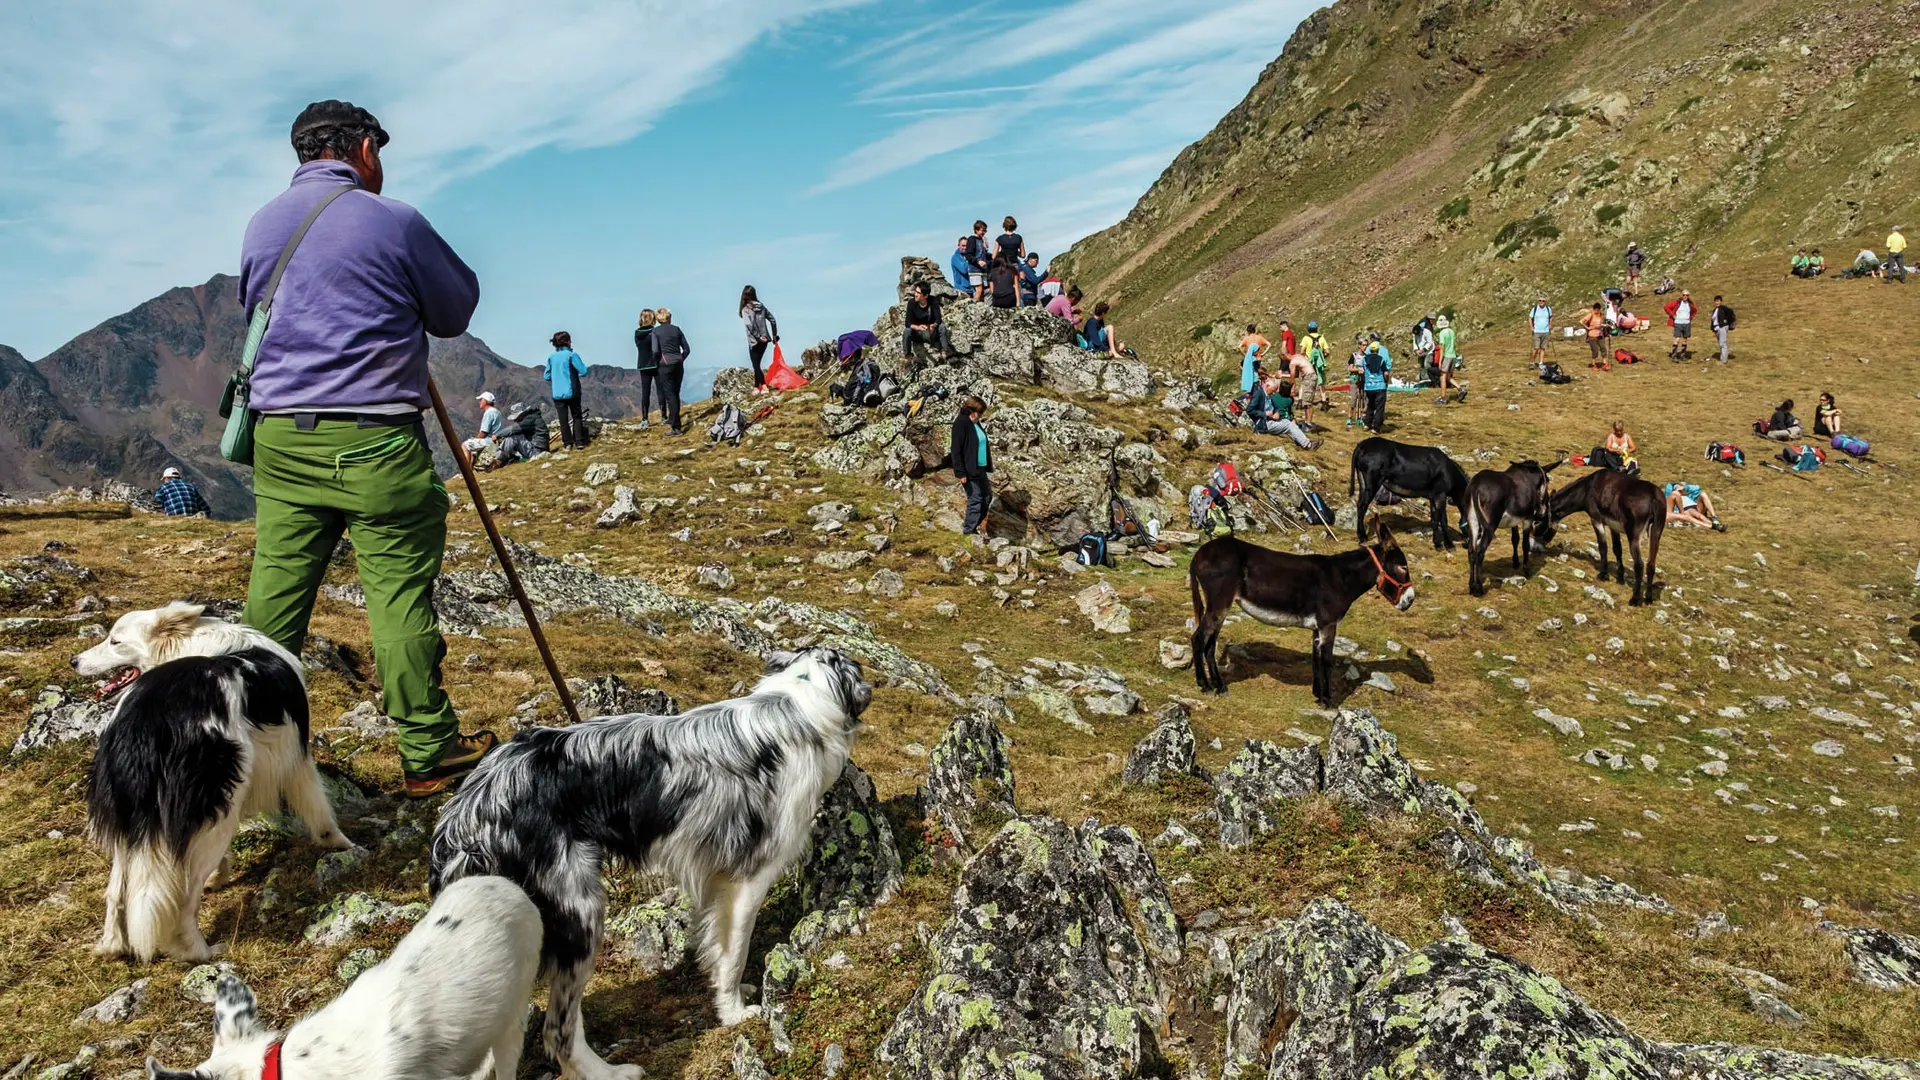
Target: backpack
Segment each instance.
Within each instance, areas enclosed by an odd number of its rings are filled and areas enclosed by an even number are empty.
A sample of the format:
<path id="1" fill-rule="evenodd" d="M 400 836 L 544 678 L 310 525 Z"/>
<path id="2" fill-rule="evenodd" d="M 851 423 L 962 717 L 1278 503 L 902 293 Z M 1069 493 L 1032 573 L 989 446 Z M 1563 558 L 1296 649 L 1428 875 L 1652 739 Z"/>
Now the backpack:
<path id="1" fill-rule="evenodd" d="M 525 410 L 515 418 L 517 426 L 515 430 L 518 435 L 531 439 L 539 439 L 546 435 L 546 427 L 540 411 L 537 407 Z"/>
<path id="2" fill-rule="evenodd" d="M 1787 447 L 1781 451 L 1781 458 L 1789 464 L 1794 471 L 1805 472 L 1817 471 L 1825 460 L 1825 453 L 1818 448 L 1807 444 L 1796 447 Z"/>
<path id="3" fill-rule="evenodd" d="M 1248 401 L 1251 393 L 1239 395 L 1229 401 L 1227 407 L 1229 414 L 1236 417 L 1244 415 L 1246 411 Z"/>
<path id="4" fill-rule="evenodd" d="M 1303 499 L 1302 509 L 1308 521 L 1313 524 L 1330 526 L 1334 525 L 1334 513 L 1325 500 L 1318 492 L 1309 491 Z"/>
<path id="5" fill-rule="evenodd" d="M 1548 361 L 1541 364 L 1541 379 L 1545 384 L 1560 385 L 1572 382 L 1573 378 L 1565 373 L 1557 362 Z"/>
<path id="6" fill-rule="evenodd" d="M 1587 457 L 1587 462 L 1591 467 L 1602 468 L 1617 471 L 1624 469 L 1625 463 L 1623 458 L 1618 454 L 1605 448 L 1596 446 Z"/>
<path id="7" fill-rule="evenodd" d="M 1221 496 L 1231 496 L 1240 494 L 1244 489 L 1244 485 L 1234 465 L 1229 462 L 1222 462 L 1213 470 L 1211 488 Z"/>
<path id="8" fill-rule="evenodd" d="M 1206 527 L 1208 514 L 1215 504 L 1214 494 L 1207 485 L 1193 485 L 1188 494 L 1189 524 L 1192 529 L 1198 531 Z"/>
<path id="9" fill-rule="evenodd" d="M 1617 348 L 1614 352 L 1614 358 L 1615 362 L 1625 365 L 1643 362 L 1641 358 L 1634 353 L 1624 348 Z"/>
<path id="10" fill-rule="evenodd" d="M 1754 421 L 1752 429 L 1756 435 L 1765 436 L 1771 428 L 1770 418 L 1764 418 Z"/>
<path id="11" fill-rule="evenodd" d="M 1831 440 L 1831 447 L 1844 452 L 1853 457 L 1859 458 L 1867 456 L 1871 450 L 1868 441 L 1852 435 L 1842 434 L 1835 434 Z"/>
<path id="12" fill-rule="evenodd" d="M 1738 466 L 1744 466 L 1744 452 L 1736 445 L 1712 442 L 1707 445 L 1705 457 L 1710 461 L 1722 463 L 1728 463 Z"/>
<path id="13" fill-rule="evenodd" d="M 1111 562 L 1107 547 L 1106 538 L 1098 534 L 1088 533 L 1081 537 L 1075 549 L 1076 561 L 1084 566 L 1110 566 Z"/>
<path id="14" fill-rule="evenodd" d="M 1116 539 L 1126 537 L 1143 535 L 1145 530 L 1124 498 L 1114 494 L 1110 495 L 1108 511 L 1109 523 L 1108 537 Z"/>
<path id="15" fill-rule="evenodd" d="M 1224 506 L 1216 505 L 1210 507 L 1205 516 L 1202 531 L 1209 536 L 1216 537 L 1231 535 L 1234 531 L 1231 519 Z"/>
<path id="16" fill-rule="evenodd" d="M 1665 277 L 1654 290 L 1655 293 L 1663 295 L 1673 291 L 1676 287 L 1674 281 L 1671 277 Z"/>
<path id="17" fill-rule="evenodd" d="M 1369 350 L 1364 353 L 1364 360 L 1365 372 L 1371 376 L 1384 376 L 1386 372 L 1386 363 L 1383 352 L 1376 350 Z"/>
<path id="18" fill-rule="evenodd" d="M 726 441 L 738 447 L 743 437 L 747 424 L 745 416 L 737 406 L 730 404 L 725 404 L 707 432 L 709 442 L 714 443 Z"/>

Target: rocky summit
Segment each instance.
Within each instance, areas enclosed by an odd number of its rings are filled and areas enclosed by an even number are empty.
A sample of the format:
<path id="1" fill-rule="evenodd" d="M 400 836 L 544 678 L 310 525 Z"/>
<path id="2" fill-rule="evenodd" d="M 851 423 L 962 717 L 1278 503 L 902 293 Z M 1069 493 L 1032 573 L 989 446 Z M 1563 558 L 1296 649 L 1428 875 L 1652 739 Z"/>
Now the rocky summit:
<path id="1" fill-rule="evenodd" d="M 1896 282 L 1786 275 L 1795 247 L 1853 252 L 1913 222 L 1920 62 L 1911 3 L 1340 3 L 1311 14 L 1241 105 L 1176 158 L 1130 214 L 1059 261 L 1090 302 L 1104 299 L 1133 356 L 1084 351 L 1063 319 L 962 300 L 920 253 L 870 303 L 885 400 L 855 407 L 830 392 L 848 373 L 831 342 L 806 350 L 808 386 L 760 397 L 745 368 L 723 371 L 680 439 L 628 419 L 627 374 L 598 373 L 592 446 L 485 471 L 478 483 L 582 716 L 677 713 L 745 693 L 779 651 L 829 645 L 858 660 L 877 689 L 853 755 L 810 824 L 813 846 L 769 896 L 746 965 L 758 1016 L 721 1029 L 701 973 L 692 906 L 671 882 L 620 865 L 607 870 L 607 937 L 584 1006 L 588 1041 L 653 1077 L 962 1080 L 1313 1078 L 1920 1078 L 1919 637 L 1914 618 L 1912 294 Z M 147 1056 L 177 1065 L 205 1056 L 212 985 L 229 972 L 254 986 L 264 1019 L 282 1025 L 334 998 L 421 919 L 436 803 L 404 801 L 351 542 L 333 553 L 305 651 L 314 756 L 352 851 L 319 851 L 284 813 L 247 822 L 199 916 L 218 961 L 190 968 L 93 957 L 109 864 L 87 840 L 86 770 L 113 703 L 69 664 L 124 614 L 182 598 L 237 618 L 253 561 L 243 473 L 213 464 L 212 398 L 241 332 L 228 278 L 165 294 L 37 362 L 0 351 L 0 741 L 0 1078 L 137 1077 Z M 1727 531 L 1668 525 L 1649 602 L 1636 605 L 1577 516 L 1518 566 L 1500 529 L 1474 596 L 1456 507 L 1437 537 L 1424 499 L 1391 497 L 1357 518 L 1347 392 L 1314 410 L 1316 449 L 1253 432 L 1233 406 L 1245 327 L 1326 331 L 1337 379 L 1355 334 L 1382 332 L 1403 376 L 1413 320 L 1448 315 L 1465 358 L 1463 401 L 1408 387 L 1388 395 L 1387 438 L 1437 449 L 1468 474 L 1586 454 L 1620 420 L 1647 481 L 1702 485 Z M 1387 531 L 1417 596 L 1403 611 L 1370 589 L 1330 633 L 1330 707 L 1314 699 L 1311 631 L 1228 613 L 1218 647 L 1225 694 L 1195 685 L 1190 492 L 1229 462 L 1247 487 L 1225 507 L 1239 539 L 1295 556 L 1337 555 Z M 435 598 L 448 646 L 441 673 L 464 726 L 511 735 L 567 721 L 468 492 L 456 482 Z M 1801 473 L 1773 469 L 1753 421 L 1828 391 L 1872 449 Z M 1631 309 L 1655 324 L 1610 342 L 1645 361 L 1593 368 L 1565 328 L 1621 275 L 1628 241 L 1648 254 Z M 965 396 L 986 402 L 995 495 L 983 535 L 965 537 L 948 431 Z M 1730 358 L 1666 359 L 1666 279 L 1739 309 Z M 433 368 L 449 396 L 535 385 L 472 338 L 439 344 Z M 200 477 L 222 520 L 163 518 L 130 481 L 171 461 Z M 900 354 L 906 296 L 923 281 L 942 299 L 954 351 Z M 1547 352 L 1574 380 L 1540 381 L 1526 309 L 1543 292 L 1556 312 Z M 698 437 L 726 404 L 748 417 L 738 443 Z M 1709 441 L 1743 446 L 1745 463 L 1706 459 Z M 1309 493 L 1332 504 L 1331 526 L 1307 520 Z M 1586 473 L 1570 460 L 1551 473 L 1555 490 Z M 555 1071 L 531 1045 L 523 1078 Z"/>

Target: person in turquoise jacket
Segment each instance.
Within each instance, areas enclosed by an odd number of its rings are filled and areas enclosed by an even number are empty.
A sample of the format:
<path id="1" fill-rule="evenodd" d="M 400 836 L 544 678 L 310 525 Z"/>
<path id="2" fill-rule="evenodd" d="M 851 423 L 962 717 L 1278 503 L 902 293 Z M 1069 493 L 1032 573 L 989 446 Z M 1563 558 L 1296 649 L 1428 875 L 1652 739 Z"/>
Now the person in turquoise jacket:
<path id="1" fill-rule="evenodd" d="M 554 351 L 545 361 L 544 378 L 550 385 L 550 393 L 558 415 L 564 449 L 587 449 L 587 433 L 581 413 L 581 387 L 587 368 L 580 356 L 572 350 L 570 333 L 561 330 L 552 336 L 551 341 Z"/>
<path id="2" fill-rule="evenodd" d="M 1372 333 L 1362 357 L 1362 386 L 1367 402 L 1365 427 L 1376 434 L 1381 433 L 1384 423 L 1388 382 L 1392 361 L 1389 350 L 1377 333 Z"/>

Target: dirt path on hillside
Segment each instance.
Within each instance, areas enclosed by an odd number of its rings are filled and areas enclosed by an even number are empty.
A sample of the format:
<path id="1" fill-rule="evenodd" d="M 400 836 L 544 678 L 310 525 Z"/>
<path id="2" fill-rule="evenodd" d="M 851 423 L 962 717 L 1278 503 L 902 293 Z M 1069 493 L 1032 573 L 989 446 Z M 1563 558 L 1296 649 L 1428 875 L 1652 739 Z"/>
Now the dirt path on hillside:
<path id="1" fill-rule="evenodd" d="M 1172 238 L 1183 233 L 1223 202 L 1231 188 L 1219 192 L 1190 210 L 1172 226 L 1160 232 L 1157 238 L 1131 255 L 1117 267 L 1098 281 L 1088 295 L 1102 295 L 1116 282 L 1139 268 L 1147 260 L 1160 252 Z"/>

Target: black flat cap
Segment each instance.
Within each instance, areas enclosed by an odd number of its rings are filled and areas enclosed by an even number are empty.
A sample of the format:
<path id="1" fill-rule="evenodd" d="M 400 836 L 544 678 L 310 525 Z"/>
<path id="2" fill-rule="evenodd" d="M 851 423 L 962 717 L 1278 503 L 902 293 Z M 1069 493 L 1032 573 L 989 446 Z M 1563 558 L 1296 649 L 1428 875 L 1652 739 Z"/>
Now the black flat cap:
<path id="1" fill-rule="evenodd" d="M 371 131 L 378 147 L 387 145 L 390 137 L 371 113 L 365 109 L 344 101 L 330 99 L 313 103 L 304 108 L 292 124 L 291 137 L 295 139 L 306 132 L 329 127 L 347 127 Z"/>

